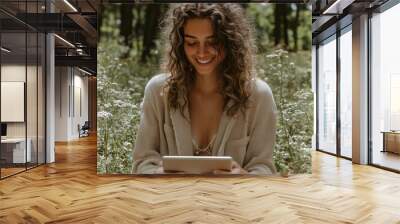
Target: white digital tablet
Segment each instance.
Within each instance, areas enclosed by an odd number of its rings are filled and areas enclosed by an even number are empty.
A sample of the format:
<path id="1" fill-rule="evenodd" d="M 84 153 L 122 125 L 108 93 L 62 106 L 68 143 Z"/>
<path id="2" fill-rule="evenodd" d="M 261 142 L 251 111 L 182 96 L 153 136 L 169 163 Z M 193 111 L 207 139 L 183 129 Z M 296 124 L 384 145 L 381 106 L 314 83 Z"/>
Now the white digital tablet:
<path id="1" fill-rule="evenodd" d="M 163 167 L 164 171 L 181 172 L 192 174 L 201 174 L 213 172 L 215 170 L 223 170 L 230 171 L 232 164 L 232 158 L 229 156 L 217 156 L 219 157 L 211 156 L 162 156 L 163 163 Z"/>

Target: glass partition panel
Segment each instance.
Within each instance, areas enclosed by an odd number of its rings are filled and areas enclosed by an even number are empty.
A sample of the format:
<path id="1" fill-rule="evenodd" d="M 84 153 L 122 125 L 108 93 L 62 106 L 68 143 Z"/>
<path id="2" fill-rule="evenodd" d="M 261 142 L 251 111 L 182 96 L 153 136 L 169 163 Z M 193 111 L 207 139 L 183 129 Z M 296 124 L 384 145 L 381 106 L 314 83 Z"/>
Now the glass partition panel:
<path id="1" fill-rule="evenodd" d="M 38 150 L 38 164 L 42 164 L 45 163 L 45 86 L 46 88 L 45 81 L 45 62 L 46 58 L 45 47 L 45 35 L 40 33 L 39 32 L 38 39 L 39 37 L 38 44 L 38 74 L 37 78 L 38 86 L 37 85 L 38 93 L 38 103 L 37 107 L 38 117 L 38 134 L 37 138 L 38 138 L 37 142 Z"/>
<path id="2" fill-rule="evenodd" d="M 26 76 L 27 72 L 26 59 L 26 32 L 3 32 L 1 35 L 1 44 L 2 46 L 1 55 L 1 120 L 3 128 L 1 143 L 1 168 L 2 178 L 22 171 L 26 169 L 26 161 L 30 162 L 31 154 L 30 148 L 26 141 L 26 112 L 25 108 L 26 88 Z"/>
<path id="3" fill-rule="evenodd" d="M 32 167 L 37 165 L 37 159 L 38 155 L 37 150 L 37 134 L 38 130 L 37 109 L 37 91 L 38 91 L 37 87 L 38 65 L 37 67 L 38 59 L 38 51 L 37 47 L 38 43 L 38 37 L 36 32 L 27 32 L 27 45 L 28 51 L 27 59 L 28 57 L 27 68 L 27 92 L 26 97 L 27 109 L 27 136 L 28 150 L 30 147 L 30 159 L 27 164 L 28 168 Z"/>
<path id="4" fill-rule="evenodd" d="M 46 0 L 36 0 L 34 1 L 0 1 L 0 7 L 5 11 L 0 11 L 0 37 L 1 55 L 0 59 L 1 103 L 1 129 L 2 137 L 0 147 L 0 179 L 41 164 L 45 163 L 45 70 L 46 50 L 45 46 L 46 42 L 45 35 L 42 31 L 22 22 L 29 17 L 29 21 L 38 24 L 34 20 L 40 18 L 34 15 L 40 13 L 45 13 Z"/>
<path id="5" fill-rule="evenodd" d="M 351 26 L 346 28 L 344 32 L 340 38 L 340 121 L 341 133 L 340 131 L 341 139 L 341 147 L 340 145 L 341 155 L 350 158 L 352 157 L 352 39 Z"/>
<path id="6" fill-rule="evenodd" d="M 318 149 L 328 152 L 336 154 L 336 42 L 335 35 L 319 46 L 318 51 L 318 99 Z"/>

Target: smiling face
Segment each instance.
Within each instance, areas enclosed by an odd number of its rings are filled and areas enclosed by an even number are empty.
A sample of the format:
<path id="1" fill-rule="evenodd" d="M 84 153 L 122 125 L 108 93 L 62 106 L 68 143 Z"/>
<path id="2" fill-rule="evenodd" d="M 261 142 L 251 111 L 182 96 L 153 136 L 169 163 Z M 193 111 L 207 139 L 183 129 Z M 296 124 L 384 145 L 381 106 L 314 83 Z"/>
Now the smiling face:
<path id="1" fill-rule="evenodd" d="M 188 60 L 194 67 L 198 75 L 216 75 L 218 66 L 224 58 L 224 55 L 222 47 L 218 52 L 218 47 L 216 43 L 213 27 L 210 19 L 202 18 L 196 18 L 187 20 L 184 26 L 184 48 L 185 54 Z"/>

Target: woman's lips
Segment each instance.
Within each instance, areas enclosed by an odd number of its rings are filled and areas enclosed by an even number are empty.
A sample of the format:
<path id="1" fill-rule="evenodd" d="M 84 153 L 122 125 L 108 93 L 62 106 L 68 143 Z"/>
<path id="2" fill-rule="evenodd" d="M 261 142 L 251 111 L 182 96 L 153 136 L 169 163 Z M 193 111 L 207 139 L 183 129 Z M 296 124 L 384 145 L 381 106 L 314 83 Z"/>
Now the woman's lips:
<path id="1" fill-rule="evenodd" d="M 195 59 L 198 64 L 205 65 L 210 63 L 215 59 L 213 58 L 205 59 L 201 59 L 197 58 Z"/>

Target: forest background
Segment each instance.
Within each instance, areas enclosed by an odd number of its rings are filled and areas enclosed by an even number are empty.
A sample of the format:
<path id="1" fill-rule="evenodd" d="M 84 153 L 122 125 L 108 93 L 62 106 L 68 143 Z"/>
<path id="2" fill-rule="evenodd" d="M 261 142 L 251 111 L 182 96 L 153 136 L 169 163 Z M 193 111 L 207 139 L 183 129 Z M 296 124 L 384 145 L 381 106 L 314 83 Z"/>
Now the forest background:
<path id="1" fill-rule="evenodd" d="M 108 4 L 103 6 L 99 21 L 100 33 L 98 48 L 97 107 L 98 125 L 97 170 L 98 174 L 130 173 L 132 162 L 132 151 L 134 147 L 140 119 L 140 104 L 143 97 L 145 84 L 153 76 L 160 73 L 160 64 L 164 44 L 160 37 L 160 23 L 168 8 L 169 4 Z M 257 76 L 268 83 L 272 89 L 278 110 L 277 139 L 274 152 L 274 162 L 277 168 L 282 174 L 293 173 L 311 173 L 311 148 L 313 129 L 313 97 L 311 75 L 311 13 L 310 6 L 305 4 L 283 4 L 249 3 L 241 4 L 252 21 L 256 31 L 257 55 Z"/>

